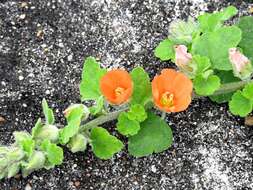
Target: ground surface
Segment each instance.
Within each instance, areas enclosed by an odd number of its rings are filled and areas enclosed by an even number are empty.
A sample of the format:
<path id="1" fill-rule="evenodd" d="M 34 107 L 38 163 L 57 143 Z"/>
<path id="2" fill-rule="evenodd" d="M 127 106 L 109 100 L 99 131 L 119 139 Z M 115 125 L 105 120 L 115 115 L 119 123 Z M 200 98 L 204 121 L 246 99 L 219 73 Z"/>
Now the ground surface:
<path id="1" fill-rule="evenodd" d="M 163 68 L 168 67 L 168 63 L 161 63 L 153 56 L 153 50 L 160 40 L 166 37 L 168 26 L 172 19 L 179 18 L 185 18 L 189 15 L 194 16 L 204 11 L 213 11 L 232 4 L 239 8 L 240 15 L 247 14 L 247 10 L 251 6 L 250 1 L 235 0 L 231 1 L 218 0 L 214 1 L 195 0 L 162 0 L 158 1 L 144 0 L 106 0 L 32 0 L 25 4 L 20 1 L 0 0 L 0 113 L 8 122 L 0 126 L 0 143 L 7 144 L 12 142 L 12 132 L 16 130 L 30 130 L 38 117 L 42 115 L 40 104 L 43 97 L 47 98 L 50 104 L 56 111 L 58 120 L 63 122 L 62 111 L 71 103 L 80 102 L 78 88 L 83 59 L 89 55 L 99 58 L 105 67 L 124 67 L 129 70 L 138 65 L 143 66 L 152 76 Z M 102 161 L 94 157 L 89 151 L 84 154 L 72 154 L 66 151 L 64 165 L 48 171 L 44 170 L 34 173 L 25 179 L 12 179 L 0 181 L 0 190 L 34 189 L 38 190 L 55 189 L 140 189 L 205 190 L 248 190 L 253 189 L 253 129 L 243 126 L 242 120 L 232 116 L 228 113 L 226 105 L 219 106 L 206 99 L 193 102 L 187 112 L 167 116 L 168 123 L 172 126 L 175 137 L 173 147 L 162 153 L 139 159 L 129 156 L 125 150 L 110 160 Z M 107 127 L 115 125 L 111 122 Z"/>

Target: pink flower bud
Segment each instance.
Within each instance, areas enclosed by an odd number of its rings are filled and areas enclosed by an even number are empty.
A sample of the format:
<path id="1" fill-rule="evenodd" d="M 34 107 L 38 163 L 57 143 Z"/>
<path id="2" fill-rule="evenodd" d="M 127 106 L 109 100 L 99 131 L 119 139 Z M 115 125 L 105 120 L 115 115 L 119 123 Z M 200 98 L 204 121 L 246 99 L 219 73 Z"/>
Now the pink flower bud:
<path id="1" fill-rule="evenodd" d="M 253 68 L 251 64 L 251 61 L 244 55 L 238 50 L 235 48 L 230 48 L 229 51 L 229 58 L 231 63 L 232 63 L 234 74 L 237 77 L 243 80 L 247 80 L 248 79 L 252 76 L 253 70 Z"/>
<path id="2" fill-rule="evenodd" d="M 176 64 L 180 69 L 184 69 L 188 68 L 186 66 L 190 63 L 192 59 L 192 55 L 191 54 L 187 52 L 187 47 L 184 45 L 177 45 L 179 46 L 175 46 L 175 56 Z"/>
<path id="3" fill-rule="evenodd" d="M 247 64 L 250 64 L 250 60 L 238 50 L 235 48 L 230 48 L 229 51 L 229 57 L 230 61 L 233 65 L 235 68 L 237 72 L 242 72 L 242 71 Z"/>

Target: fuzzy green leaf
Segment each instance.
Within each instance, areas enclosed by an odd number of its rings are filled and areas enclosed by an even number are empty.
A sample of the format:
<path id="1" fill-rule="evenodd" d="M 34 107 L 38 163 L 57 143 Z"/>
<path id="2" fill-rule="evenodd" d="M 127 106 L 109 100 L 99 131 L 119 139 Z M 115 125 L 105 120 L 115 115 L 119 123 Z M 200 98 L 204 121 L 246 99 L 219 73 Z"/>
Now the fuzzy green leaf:
<path id="1" fill-rule="evenodd" d="M 70 143 L 69 141 L 68 146 L 70 148 L 71 152 L 75 153 L 78 152 L 82 152 L 86 150 L 88 140 L 87 142 L 87 139 L 82 134 L 78 134 L 76 135 L 70 139 Z"/>
<path id="2" fill-rule="evenodd" d="M 59 139 L 61 144 L 63 144 L 63 145 L 69 142 L 70 138 L 74 136 L 78 133 L 81 122 L 83 117 L 86 117 L 83 119 L 86 119 L 89 111 L 87 107 L 81 104 L 76 104 L 69 107 L 69 108 L 64 111 L 65 115 L 66 119 L 67 117 L 68 124 L 67 126 L 60 130 Z"/>
<path id="3" fill-rule="evenodd" d="M 215 91 L 219 89 L 220 85 L 220 80 L 218 76 L 214 75 L 211 75 L 207 77 L 209 78 L 205 78 L 201 75 L 198 75 L 194 80 L 193 82 L 195 91 L 198 95 L 202 95 L 205 96 L 212 95 Z"/>
<path id="4" fill-rule="evenodd" d="M 231 101 L 229 103 L 229 108 L 232 114 L 233 113 L 235 115 L 239 115 L 241 117 L 245 117 L 252 111 L 253 101 L 251 100 L 250 100 L 243 95 L 242 91 L 237 91 L 232 97 Z"/>
<path id="5" fill-rule="evenodd" d="M 123 143 L 118 139 L 114 136 L 110 135 L 108 131 L 105 129 L 100 127 L 96 127 L 92 129 L 90 138 L 91 138 L 92 141 L 91 142 L 92 149 L 95 155 L 100 158 L 103 159 L 109 159 L 116 153 L 120 151 L 123 147 Z"/>
<path id="6" fill-rule="evenodd" d="M 80 92 L 82 101 L 87 100 L 96 100 L 101 96 L 100 87 L 100 80 L 102 76 L 106 73 L 106 70 L 105 69 L 101 69 L 99 64 L 95 59 L 94 57 L 89 57 L 87 58 L 86 59 L 83 68 L 82 76 L 82 80 L 80 86 Z"/>
<path id="7" fill-rule="evenodd" d="M 55 144 L 51 143 L 49 140 L 44 140 L 41 145 L 41 150 L 45 152 L 47 159 L 48 162 L 52 165 L 60 165 L 63 161 L 63 149 Z"/>
<path id="8" fill-rule="evenodd" d="M 46 160 L 46 158 L 43 152 L 39 151 L 34 151 L 33 155 L 29 158 L 28 162 L 22 164 L 22 176 L 25 177 L 26 177 L 34 171 L 44 167 L 44 164 Z"/>
<path id="9" fill-rule="evenodd" d="M 49 108 L 48 104 L 47 103 L 46 99 L 43 99 L 42 102 L 42 106 L 44 115 L 46 120 L 46 124 L 53 124 L 55 121 L 53 110 Z"/>
<path id="10" fill-rule="evenodd" d="M 216 30 L 222 27 L 222 26 L 224 22 L 232 17 L 237 14 L 238 10 L 233 6 L 230 6 L 225 9 L 219 12 L 215 13 L 204 13 L 204 14 L 199 16 L 198 18 L 199 24 L 200 22 L 201 31 L 204 32 L 211 32 Z"/>
<path id="11" fill-rule="evenodd" d="M 248 83 L 250 84 L 247 84 L 244 88 L 242 92 L 245 97 L 252 101 L 253 101 L 253 83 Z"/>
<path id="12" fill-rule="evenodd" d="M 137 134 L 140 129 L 140 125 L 138 121 L 134 120 L 130 120 L 128 117 L 128 114 L 126 112 L 122 112 L 119 116 L 118 118 L 117 129 L 121 134 L 127 136 L 131 136 Z"/>
<path id="13" fill-rule="evenodd" d="M 229 48 L 236 47 L 240 41 L 241 39 L 241 29 L 235 26 L 230 26 L 228 27 L 223 27 L 213 32 L 205 33 L 194 41 L 192 45 L 192 50 L 194 54 L 198 54 L 204 56 L 209 57 L 211 61 L 213 69 L 222 70 L 232 70 L 232 67 L 228 57 Z"/>
<path id="14" fill-rule="evenodd" d="M 15 143 L 19 145 L 20 149 L 21 147 L 22 149 L 26 154 L 29 158 L 31 156 L 34 150 L 35 146 L 35 142 L 32 138 L 30 134 L 26 132 L 14 132 Z"/>
<path id="15" fill-rule="evenodd" d="M 131 106 L 129 112 L 128 110 L 127 115 L 128 119 L 133 120 L 137 120 L 135 121 L 141 122 L 145 121 L 146 117 L 147 119 L 147 114 L 144 107 L 143 106 L 139 104 L 136 104 Z"/>
<path id="16" fill-rule="evenodd" d="M 169 27 L 169 38 L 176 44 L 187 44 L 191 43 L 196 34 L 200 33 L 199 32 L 199 24 L 191 17 L 189 17 L 187 21 L 180 20 L 176 20 L 171 23 Z"/>
<path id="17" fill-rule="evenodd" d="M 175 57 L 175 53 L 174 46 L 175 45 L 170 39 L 166 39 L 162 41 L 161 41 L 157 47 L 155 49 L 155 55 L 156 57 L 161 59 L 162 61 L 166 61 L 172 59 L 176 58 Z"/>
<path id="18" fill-rule="evenodd" d="M 141 128 L 137 135 L 136 135 L 129 137 L 129 140 L 128 149 L 131 155 L 138 157 L 146 156 L 151 154 L 154 153 L 158 153 L 163 151 L 167 149 L 172 145 L 173 137 L 171 128 L 168 126 L 166 122 L 159 117 L 153 114 L 154 113 L 149 113 L 147 119 L 142 123 L 141 124 Z"/>
<path id="19" fill-rule="evenodd" d="M 252 61 L 253 61 L 253 50 L 252 52 L 253 46 L 253 17 L 251 16 L 244 16 L 246 17 L 241 17 L 239 22 L 238 26 L 242 31 L 242 38 L 239 44 L 239 46 L 243 49 L 243 53 Z"/>
<path id="20" fill-rule="evenodd" d="M 20 169 L 20 164 L 21 166 L 20 162 L 16 162 L 18 163 L 15 163 L 9 166 L 8 168 L 8 172 L 7 177 L 10 178 L 14 176 L 18 173 Z"/>
<path id="21" fill-rule="evenodd" d="M 144 70 L 144 69 L 140 67 L 136 67 L 138 68 L 133 69 L 131 73 L 130 74 L 132 79 L 134 83 L 134 87 L 131 102 L 131 104 L 139 104 L 144 105 L 148 103 L 151 100 L 152 96 L 151 86 L 150 79 L 148 75 Z"/>

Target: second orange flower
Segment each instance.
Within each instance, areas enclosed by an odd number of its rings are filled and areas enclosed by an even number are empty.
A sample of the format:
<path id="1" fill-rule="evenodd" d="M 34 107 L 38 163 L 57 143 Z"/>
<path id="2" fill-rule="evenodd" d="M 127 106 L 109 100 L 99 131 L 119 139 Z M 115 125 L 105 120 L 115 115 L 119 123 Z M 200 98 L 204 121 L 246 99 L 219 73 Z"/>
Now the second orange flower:
<path id="1" fill-rule="evenodd" d="M 168 112 L 178 112 L 183 111 L 188 107 L 191 102 L 192 93 L 193 87 L 191 80 L 186 76 L 184 74 L 173 69 L 166 69 L 162 70 L 161 74 L 155 77 L 152 82 L 152 90 L 154 103 L 157 107 L 163 111 Z"/>

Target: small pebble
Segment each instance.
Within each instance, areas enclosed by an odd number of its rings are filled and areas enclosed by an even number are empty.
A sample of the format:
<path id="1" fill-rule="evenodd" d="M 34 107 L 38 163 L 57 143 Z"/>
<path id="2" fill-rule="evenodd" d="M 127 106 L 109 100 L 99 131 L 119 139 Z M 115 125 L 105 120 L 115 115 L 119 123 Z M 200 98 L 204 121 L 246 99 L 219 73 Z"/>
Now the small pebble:
<path id="1" fill-rule="evenodd" d="M 6 122 L 6 121 L 4 117 L 0 116 L 0 124 Z"/>
<path id="2" fill-rule="evenodd" d="M 29 183 L 25 186 L 25 190 L 32 190 L 32 188 L 30 184 Z"/>
<path id="3" fill-rule="evenodd" d="M 26 14 L 22 14 L 18 17 L 22 20 L 24 20 L 26 18 Z"/>
<path id="4" fill-rule="evenodd" d="M 75 181 L 74 183 L 75 187 L 79 187 L 80 185 L 80 181 Z"/>

